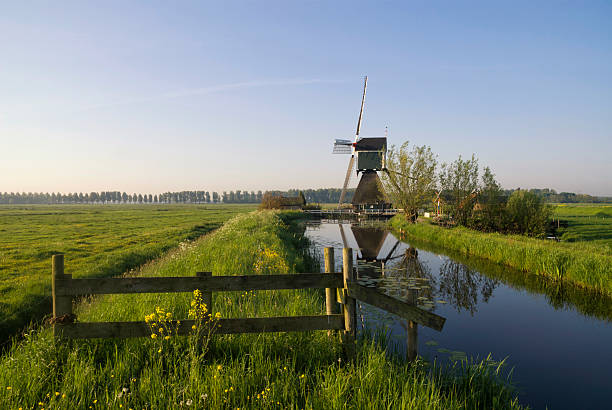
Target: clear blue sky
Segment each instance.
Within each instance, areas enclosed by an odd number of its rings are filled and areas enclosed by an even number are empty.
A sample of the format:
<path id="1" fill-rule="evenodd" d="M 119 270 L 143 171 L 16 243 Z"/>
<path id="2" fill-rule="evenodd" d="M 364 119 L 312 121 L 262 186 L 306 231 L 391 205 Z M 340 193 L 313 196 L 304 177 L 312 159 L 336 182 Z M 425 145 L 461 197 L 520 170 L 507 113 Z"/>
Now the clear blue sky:
<path id="1" fill-rule="evenodd" d="M 476 153 L 482 166 L 490 165 L 504 187 L 550 187 L 560 190 L 612 196 L 612 2 L 338 2 L 125 2 L 13 2 L 0 4 L 0 191 L 102 191 L 154 192 L 189 189 L 223 190 L 340 187 L 349 158 L 331 154 L 332 139 L 354 135 L 360 101 L 363 74 L 370 76 L 362 135 L 381 135 L 388 124 L 391 144 L 412 143 L 430 145 L 442 162 Z"/>

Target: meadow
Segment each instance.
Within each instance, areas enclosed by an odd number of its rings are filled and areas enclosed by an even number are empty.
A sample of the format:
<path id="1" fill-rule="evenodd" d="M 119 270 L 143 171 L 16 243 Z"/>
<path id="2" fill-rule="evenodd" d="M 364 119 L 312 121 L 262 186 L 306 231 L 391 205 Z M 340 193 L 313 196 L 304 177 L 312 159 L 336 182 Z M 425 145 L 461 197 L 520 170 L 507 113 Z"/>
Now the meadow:
<path id="1" fill-rule="evenodd" d="M 97 277 L 119 275 L 159 256 L 183 241 L 194 239 L 220 226 L 234 215 L 254 209 L 253 205 L 34 205 L 11 206 L 7 205 L 0 208 L 0 343 L 5 342 L 8 337 L 26 326 L 33 320 L 38 320 L 51 311 L 51 254 L 65 253 L 66 273 L 79 277 Z"/>
<path id="2" fill-rule="evenodd" d="M 553 217 L 559 220 L 561 226 L 557 231 L 557 235 L 562 241 L 569 242 L 581 242 L 585 241 L 606 247 L 612 255 L 612 205 L 586 204 L 555 204 L 553 210 Z"/>
<path id="3" fill-rule="evenodd" d="M 502 364 L 489 358 L 477 363 L 464 361 L 446 369 L 420 361 L 409 364 L 384 351 L 384 343 L 376 344 L 367 336 L 359 339 L 357 361 L 349 361 L 344 357 L 337 335 L 330 337 L 323 331 L 291 333 L 229 335 L 200 338 L 176 336 L 126 340 L 54 341 L 47 326 L 28 331 L 23 341 L 16 341 L 0 361 L 0 408 L 185 408 L 254 408 L 283 409 L 326 408 L 330 409 L 359 408 L 465 409 L 520 408 L 513 391 L 501 376 Z M 310 254 L 301 230 L 294 222 L 299 214 L 264 211 L 237 216 L 216 231 L 166 254 L 130 274 L 148 276 L 193 275 L 198 271 L 211 271 L 216 275 L 257 274 L 305 272 L 318 268 L 317 255 Z M 311 314 L 324 313 L 324 294 L 318 290 L 285 290 L 287 291 L 223 292 L 214 293 L 213 311 L 223 317 L 242 317 Z M 152 295 L 108 295 L 84 300 L 75 307 L 76 316 L 82 321 L 141 320 L 159 308 L 179 319 L 187 317 L 192 297 L 188 294 L 156 294 Z"/>

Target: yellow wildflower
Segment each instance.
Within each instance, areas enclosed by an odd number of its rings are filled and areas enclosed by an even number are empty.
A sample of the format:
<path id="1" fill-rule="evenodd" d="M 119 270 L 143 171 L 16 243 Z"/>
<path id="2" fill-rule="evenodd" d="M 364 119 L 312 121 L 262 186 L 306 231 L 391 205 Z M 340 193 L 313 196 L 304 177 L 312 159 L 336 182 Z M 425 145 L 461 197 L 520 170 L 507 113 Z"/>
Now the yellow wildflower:
<path id="1" fill-rule="evenodd" d="M 157 334 L 153 333 L 152 335 L 151 333 L 151 338 L 154 339 L 158 338 L 157 337 Z"/>
<path id="2" fill-rule="evenodd" d="M 216 318 L 218 319 L 221 318 L 221 314 L 220 312 L 216 312 L 215 317 Z"/>
<path id="3" fill-rule="evenodd" d="M 62 394 L 62 396 L 60 397 L 65 398 L 66 396 L 66 394 Z"/>
<path id="4" fill-rule="evenodd" d="M 59 392 L 55 392 L 55 396 L 59 396 L 61 394 Z"/>
<path id="5" fill-rule="evenodd" d="M 195 330 L 196 330 L 196 325 L 192 325 L 192 329 Z"/>
<path id="6" fill-rule="evenodd" d="M 12 387 L 11 386 L 7 386 L 6 389 L 7 390 L 12 390 Z"/>
<path id="7" fill-rule="evenodd" d="M 170 336 L 165 336 L 164 339 L 166 340 L 170 339 Z"/>

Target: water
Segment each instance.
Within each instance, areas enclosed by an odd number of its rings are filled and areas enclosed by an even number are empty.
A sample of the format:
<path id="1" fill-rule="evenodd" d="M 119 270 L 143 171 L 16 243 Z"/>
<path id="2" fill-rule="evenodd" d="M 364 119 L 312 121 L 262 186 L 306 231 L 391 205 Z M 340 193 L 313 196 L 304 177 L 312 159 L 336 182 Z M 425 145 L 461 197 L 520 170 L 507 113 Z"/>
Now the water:
<path id="1" fill-rule="evenodd" d="M 469 358 L 485 359 L 490 352 L 495 360 L 506 359 L 507 371 L 512 370 L 512 380 L 519 390 L 519 401 L 537 409 L 598 409 L 611 408 L 612 398 L 612 301 L 570 286 L 564 286 L 474 258 L 470 259 L 420 243 L 408 243 L 400 241 L 388 231 L 375 226 L 320 221 L 307 223 L 306 235 L 313 242 L 318 255 L 322 255 L 322 247 L 336 247 L 336 271 L 341 269 L 341 249 L 345 244 L 355 250 L 355 263 L 361 283 L 403 300 L 411 301 L 446 318 L 444 329 L 440 332 L 421 326 L 409 332 L 406 320 L 358 302 L 358 322 L 369 329 L 386 328 L 393 345 L 404 355 L 409 338 L 417 336 L 417 353 L 426 359 L 447 362 Z"/>

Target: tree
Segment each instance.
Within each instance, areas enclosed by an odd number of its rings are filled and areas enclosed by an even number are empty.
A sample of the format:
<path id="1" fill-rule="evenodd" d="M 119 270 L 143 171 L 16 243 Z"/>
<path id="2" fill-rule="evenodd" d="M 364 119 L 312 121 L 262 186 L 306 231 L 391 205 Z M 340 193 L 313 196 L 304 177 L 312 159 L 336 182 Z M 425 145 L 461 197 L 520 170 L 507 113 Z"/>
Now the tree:
<path id="1" fill-rule="evenodd" d="M 452 214 L 456 222 L 462 225 L 467 225 L 472 215 L 474 206 L 477 200 L 478 186 L 478 161 L 473 154 L 470 160 L 463 160 L 461 156 L 451 164 L 443 164 L 439 178 L 443 196 L 445 196 L 450 206 Z"/>
<path id="2" fill-rule="evenodd" d="M 503 227 L 503 223 L 505 200 L 504 192 L 499 184 L 495 179 L 495 176 L 489 167 L 485 167 L 484 172 L 481 178 L 481 186 L 479 190 L 478 201 L 479 208 L 477 214 L 476 227 L 487 231 L 500 231 Z"/>
<path id="3" fill-rule="evenodd" d="M 437 160 L 430 147 L 426 146 L 415 146 L 409 151 L 409 143 L 405 142 L 398 149 L 393 145 L 387 153 L 387 173 L 382 173 L 382 183 L 384 191 L 392 202 L 398 207 L 403 208 L 406 215 L 411 221 L 416 221 L 418 211 L 426 202 L 430 201 L 436 186 L 436 176 Z"/>
<path id="4" fill-rule="evenodd" d="M 531 236 L 540 237 L 544 235 L 546 231 L 547 224 L 551 214 L 551 210 L 550 206 L 544 203 L 541 197 L 531 192 L 523 190 L 517 190 L 512 193 L 506 206 L 507 218 L 507 226 L 509 231 L 514 233 L 525 234 Z"/>

